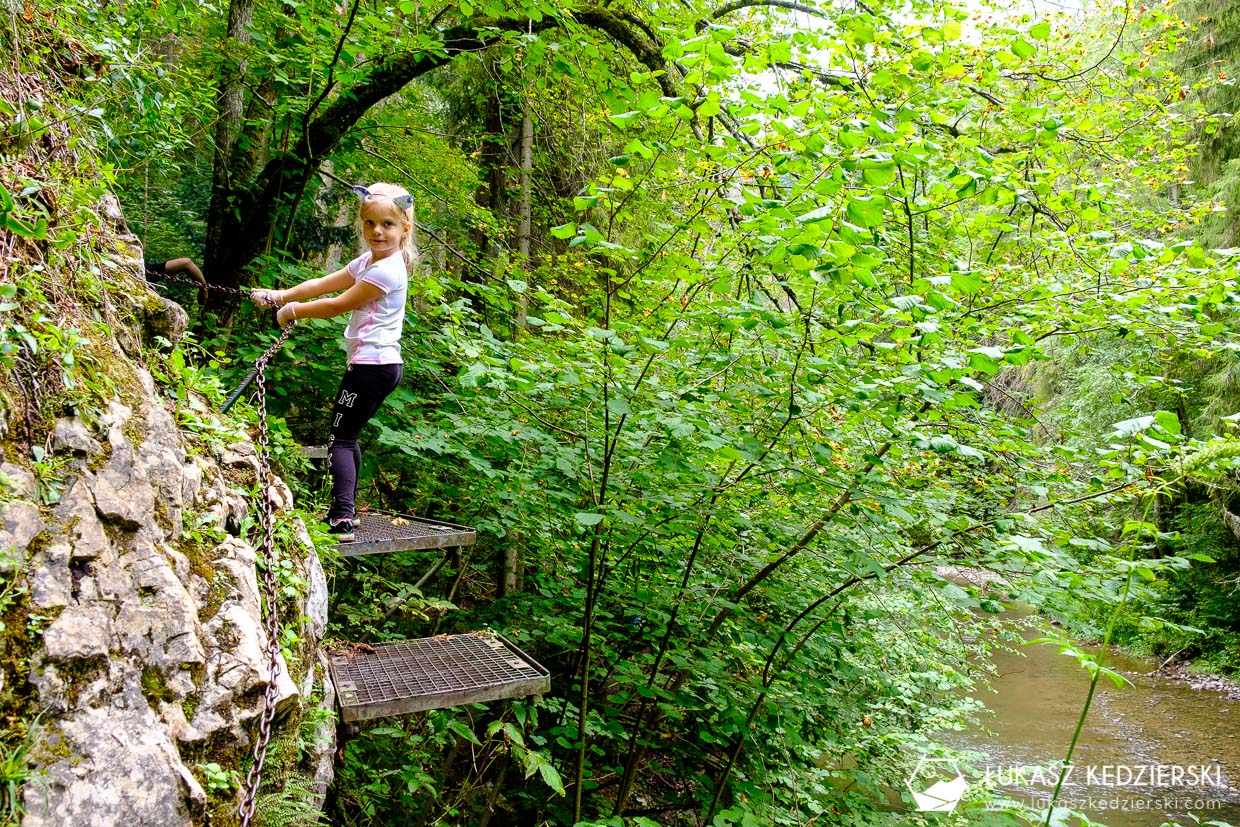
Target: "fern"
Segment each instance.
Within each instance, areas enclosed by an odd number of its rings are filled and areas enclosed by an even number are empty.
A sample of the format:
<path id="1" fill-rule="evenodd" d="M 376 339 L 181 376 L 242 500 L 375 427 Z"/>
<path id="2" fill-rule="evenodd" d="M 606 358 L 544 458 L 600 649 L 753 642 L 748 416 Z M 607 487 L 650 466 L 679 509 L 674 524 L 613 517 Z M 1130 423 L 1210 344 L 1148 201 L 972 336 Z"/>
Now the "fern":
<path id="1" fill-rule="evenodd" d="M 255 820 L 258 827 L 313 827 L 324 823 L 321 811 L 315 804 L 319 797 L 311 780 L 302 775 L 290 772 L 279 780 L 279 789 L 259 795 L 256 802 Z"/>
<path id="2" fill-rule="evenodd" d="M 258 827 L 311 827 L 325 823 L 320 807 L 323 791 L 315 789 L 314 781 L 298 769 L 299 760 L 307 748 L 313 744 L 322 722 L 333 715 L 315 706 L 306 706 L 299 721 L 285 727 L 283 733 L 271 741 L 263 789 L 256 799 L 255 822 Z"/>

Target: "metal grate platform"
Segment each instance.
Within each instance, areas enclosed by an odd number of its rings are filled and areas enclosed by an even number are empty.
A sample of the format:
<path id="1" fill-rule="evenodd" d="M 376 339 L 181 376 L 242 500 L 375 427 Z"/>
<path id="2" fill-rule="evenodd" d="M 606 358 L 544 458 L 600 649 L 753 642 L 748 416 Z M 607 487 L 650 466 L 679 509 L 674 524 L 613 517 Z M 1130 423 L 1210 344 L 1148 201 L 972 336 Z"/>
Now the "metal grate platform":
<path id="1" fill-rule="evenodd" d="M 489 633 L 476 632 L 383 644 L 351 644 L 332 652 L 330 658 L 332 677 L 338 692 L 342 721 L 351 722 L 474 703 L 544 693 L 550 690 L 549 672 L 504 637 Z"/>
<path id="2" fill-rule="evenodd" d="M 475 529 L 449 523 L 422 519 L 405 515 L 397 515 L 378 512 L 364 512 L 359 514 L 354 540 L 336 544 L 336 548 L 341 555 L 346 557 L 418 549 L 442 548 L 473 545 L 476 541 Z"/>

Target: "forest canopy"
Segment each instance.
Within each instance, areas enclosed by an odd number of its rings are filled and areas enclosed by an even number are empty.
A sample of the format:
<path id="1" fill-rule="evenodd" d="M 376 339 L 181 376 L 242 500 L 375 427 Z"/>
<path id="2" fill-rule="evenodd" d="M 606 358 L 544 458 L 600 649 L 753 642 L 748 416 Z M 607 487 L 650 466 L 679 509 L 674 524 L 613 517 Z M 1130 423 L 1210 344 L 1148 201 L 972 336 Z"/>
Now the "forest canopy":
<path id="1" fill-rule="evenodd" d="M 235 384 L 279 331 L 236 287 L 287 287 L 353 256 L 354 183 L 395 180 L 415 195 L 420 260 L 411 276 L 403 382 L 370 427 L 363 497 L 370 505 L 477 526 L 477 550 L 417 591 L 418 563 L 396 558 L 336 570 L 331 623 L 339 638 L 387 640 L 488 626 L 507 634 L 553 670 L 552 694 L 533 700 L 443 711 L 370 728 L 344 749 L 331 818 L 338 824 L 911 824 L 921 817 L 892 795 L 921 754 L 951 754 L 938 738 L 976 712 L 966 695 L 1013 601 L 1053 614 L 1083 636 L 1188 648 L 1240 665 L 1239 618 L 1217 607 L 1235 571 L 1236 280 L 1229 66 L 1235 13 L 1225 4 L 1107 4 L 1073 14 L 928 2 L 759 0 L 601 3 L 261 0 L 103 4 L 72 0 L 24 7 L 47 21 L 47 36 L 20 49 L 14 61 L 52 60 L 72 75 L 76 109 L 150 258 L 194 257 L 211 287 L 204 303 L 186 294 L 196 333 L 180 350 L 205 366 L 200 393 Z M 278 426 L 306 443 L 322 437 L 340 360 L 338 324 L 300 324 L 267 373 Z M 9 231 L 57 246 L 73 229 L 22 187 L 50 181 L 6 168 L 0 205 Z M 38 138 L 38 109 L 4 113 L 9 147 Z M 291 449 L 283 459 L 304 504 L 321 498 Z M 1018 824 L 977 797 L 961 806 L 977 823 Z M 1193 582 L 1217 599 L 1208 625 L 1188 592 Z M 962 584 L 959 570 L 987 570 L 994 578 Z M 1096 682 L 1106 666 L 1081 653 Z"/>

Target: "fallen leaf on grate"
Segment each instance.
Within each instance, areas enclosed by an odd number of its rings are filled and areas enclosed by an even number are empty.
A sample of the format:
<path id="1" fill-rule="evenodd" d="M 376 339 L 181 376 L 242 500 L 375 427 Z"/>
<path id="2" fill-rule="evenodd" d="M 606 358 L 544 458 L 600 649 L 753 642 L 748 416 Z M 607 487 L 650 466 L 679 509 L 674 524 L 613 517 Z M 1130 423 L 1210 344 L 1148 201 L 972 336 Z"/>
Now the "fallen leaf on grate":
<path id="1" fill-rule="evenodd" d="M 398 526 L 402 526 L 409 525 L 410 521 L 406 519 L 400 517 L 396 517 L 391 520 L 391 525 Z"/>

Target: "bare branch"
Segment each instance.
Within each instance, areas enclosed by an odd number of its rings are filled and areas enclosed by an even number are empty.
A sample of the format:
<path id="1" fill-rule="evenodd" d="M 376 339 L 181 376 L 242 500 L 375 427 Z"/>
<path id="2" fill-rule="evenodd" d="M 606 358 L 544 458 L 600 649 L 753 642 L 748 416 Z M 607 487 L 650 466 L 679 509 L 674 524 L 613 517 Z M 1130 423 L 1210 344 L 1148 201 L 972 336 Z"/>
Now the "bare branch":
<path id="1" fill-rule="evenodd" d="M 973 85 L 967 85 L 965 88 L 996 106 L 1001 107 L 1005 105 L 1003 101 L 992 94 L 985 91 Z"/>
<path id="2" fill-rule="evenodd" d="M 1017 73 L 1010 73 L 1010 77 L 1024 80 L 1035 77 L 1048 82 L 1061 83 L 1082 77 L 1092 72 L 1098 68 L 1112 56 L 1122 39 L 1131 15 L 1131 4 L 1126 1 L 1124 9 L 1124 17 L 1114 39 L 1106 53 L 1096 62 L 1090 66 L 1077 72 L 1061 77 L 1053 77 L 1041 72 Z"/>
<path id="3" fill-rule="evenodd" d="M 320 93 L 303 114 L 302 125 L 303 134 L 307 133 L 307 127 L 314 112 L 335 86 L 334 74 L 344 45 L 353 27 L 360 4 L 360 0 L 354 0 L 346 24 L 339 37 L 328 71 L 324 86 Z"/>
<path id="4" fill-rule="evenodd" d="M 768 6 L 800 12 L 825 19 L 830 19 L 821 9 L 791 0 L 734 0 L 717 9 L 710 14 L 709 20 L 717 20 L 732 13 L 746 8 Z M 706 26 L 708 21 L 699 21 L 695 28 L 699 32 Z"/>

